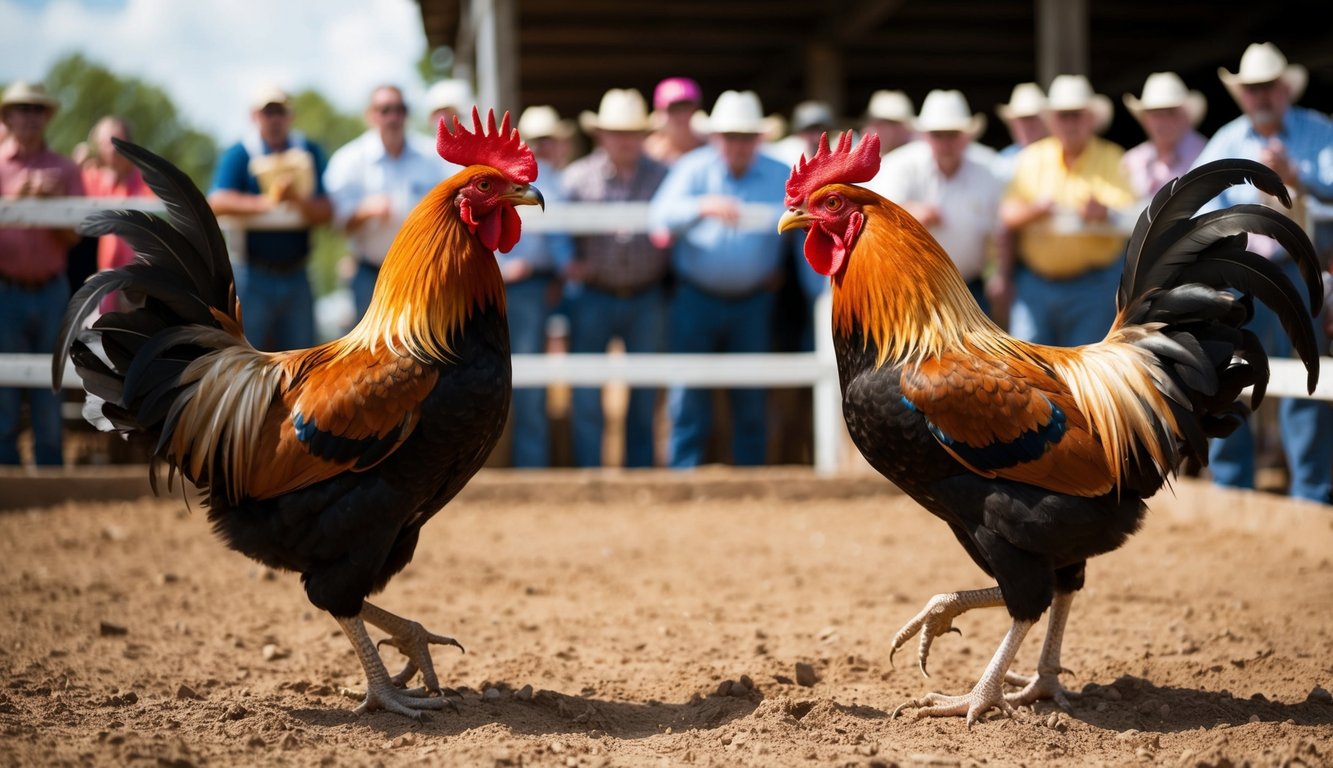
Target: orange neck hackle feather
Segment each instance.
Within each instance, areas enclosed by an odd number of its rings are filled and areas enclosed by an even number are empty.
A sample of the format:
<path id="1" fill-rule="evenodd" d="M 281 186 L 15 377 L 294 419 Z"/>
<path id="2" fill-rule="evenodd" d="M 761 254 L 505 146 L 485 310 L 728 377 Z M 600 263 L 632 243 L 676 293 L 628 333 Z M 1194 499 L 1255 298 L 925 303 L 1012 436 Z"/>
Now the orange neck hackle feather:
<path id="1" fill-rule="evenodd" d="M 859 187 L 844 186 L 837 189 L 849 199 L 864 204 L 865 225 L 843 270 L 833 277 L 833 325 L 836 333 L 847 338 L 859 327 L 867 344 L 875 345 L 878 363 L 918 361 L 959 347 L 965 339 L 998 339 L 1004 336 L 977 305 L 953 263 L 931 234 L 903 209 Z"/>
<path id="2" fill-rule="evenodd" d="M 453 176 L 426 195 L 405 221 L 385 258 L 370 305 L 364 317 L 341 342 L 349 348 L 376 349 L 381 343 L 392 352 L 408 354 L 420 360 L 449 360 L 453 356 L 452 339 L 472 314 L 493 307 L 504 309 L 504 284 L 494 255 L 479 244 L 458 215 L 454 202 L 459 190 L 481 174 L 498 172 L 493 167 L 475 166 Z"/>

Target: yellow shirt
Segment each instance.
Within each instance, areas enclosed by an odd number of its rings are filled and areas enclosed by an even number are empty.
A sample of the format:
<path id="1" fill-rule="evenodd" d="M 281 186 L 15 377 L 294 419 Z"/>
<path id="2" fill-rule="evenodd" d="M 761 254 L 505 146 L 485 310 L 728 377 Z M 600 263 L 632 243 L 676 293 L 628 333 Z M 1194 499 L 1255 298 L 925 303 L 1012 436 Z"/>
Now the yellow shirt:
<path id="1" fill-rule="evenodd" d="M 1003 199 L 1034 203 L 1050 199 L 1056 206 L 1053 214 L 1032 222 L 1019 231 L 1018 252 L 1021 262 L 1041 276 L 1050 279 L 1067 279 L 1113 264 L 1120 256 L 1127 236 L 1107 226 L 1086 227 L 1077 212 L 1092 198 L 1111 209 L 1131 207 L 1136 199 L 1121 167 L 1122 147 L 1094 136 L 1072 167 L 1065 167 L 1061 143 L 1055 137 L 1046 137 L 1021 150 L 1016 157 L 1013 177 Z"/>

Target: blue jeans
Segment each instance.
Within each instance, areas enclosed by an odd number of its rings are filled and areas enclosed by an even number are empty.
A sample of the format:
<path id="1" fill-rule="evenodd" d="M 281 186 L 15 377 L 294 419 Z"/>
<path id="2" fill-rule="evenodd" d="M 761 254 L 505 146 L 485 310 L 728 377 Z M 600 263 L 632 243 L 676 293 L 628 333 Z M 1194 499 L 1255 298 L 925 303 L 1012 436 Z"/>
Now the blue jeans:
<path id="1" fill-rule="evenodd" d="M 573 353 L 605 353 L 611 338 L 621 338 L 627 353 L 661 353 L 664 343 L 666 316 L 664 290 L 658 286 L 633 296 L 621 297 L 586 287 L 570 297 L 570 348 Z M 573 389 L 571 413 L 575 464 L 580 467 L 602 467 L 602 444 L 604 424 L 601 389 L 581 387 Z M 630 392 L 625 422 L 624 466 L 629 467 L 652 467 L 654 463 L 653 421 L 656 390 L 633 387 Z"/>
<path id="2" fill-rule="evenodd" d="M 1291 480 L 1290 496 L 1329 504 L 1333 486 L 1333 406 L 1324 401 L 1290 398 L 1278 401 L 1279 429 Z M 1252 489 L 1255 484 L 1255 440 L 1248 421 L 1228 437 L 1212 440 L 1209 451 L 1210 471 L 1214 482 L 1220 485 Z M 1260 302 L 1255 301 L 1255 316 L 1247 327 L 1257 335 L 1270 357 L 1292 357 L 1292 346 L 1275 314 Z M 1321 318 L 1314 321 L 1316 348 L 1320 353 L 1328 349 L 1328 337 L 1324 334 Z M 1295 262 L 1288 260 L 1282 265 L 1285 273 L 1298 286 L 1303 286 Z M 1304 288 L 1298 290 L 1304 296 Z"/>
<path id="3" fill-rule="evenodd" d="M 379 265 L 375 265 L 358 260 L 350 284 L 353 296 L 356 318 L 354 322 L 358 322 L 365 314 L 371 301 L 380 269 Z"/>
<path id="4" fill-rule="evenodd" d="M 0 354 L 51 354 L 54 349 L 65 307 L 70 297 L 69 287 L 66 277 L 62 274 L 43 285 L 29 289 L 0 281 Z M 52 391 L 44 385 L 30 388 L 0 388 L 0 465 L 16 465 L 20 463 L 18 445 L 23 397 L 27 395 L 34 439 L 34 458 L 37 465 L 58 466 L 63 463 L 61 411 L 62 393 Z"/>
<path id="5" fill-rule="evenodd" d="M 669 306 L 669 324 L 670 348 L 673 353 L 765 353 L 771 351 L 771 318 L 775 301 L 775 293 L 764 291 L 734 299 L 714 296 L 682 282 Z M 713 416 L 709 390 L 674 387 L 668 393 L 668 411 L 672 426 L 669 444 L 669 465 L 674 468 L 694 467 L 702 463 Z M 757 466 L 765 462 L 767 429 L 766 419 L 767 391 L 759 388 L 729 390 L 732 415 L 732 461 L 739 466 Z"/>
<path id="6" fill-rule="evenodd" d="M 237 286 L 246 336 L 257 349 L 275 351 L 306 348 L 314 345 L 316 339 L 312 289 L 305 269 L 301 268 L 288 272 L 272 271 L 257 265 L 238 265 L 236 272 Z"/>
<path id="7" fill-rule="evenodd" d="M 521 468 L 542 468 L 550 465 L 549 426 L 546 408 L 546 389 L 541 387 L 513 389 L 511 465 Z M 544 278 L 533 278 L 506 285 L 506 298 L 511 350 L 514 354 L 540 354 L 546 351 L 546 322 L 548 314 L 546 299 L 549 281 Z"/>
<path id="8" fill-rule="evenodd" d="M 1068 280 L 1047 280 L 1021 265 L 1015 269 L 1015 291 L 1009 319 L 1011 336 L 1038 344 L 1061 346 L 1077 346 L 1101 341 L 1110 329 L 1116 314 L 1116 294 L 1122 269 L 1121 262 L 1092 271 Z"/>

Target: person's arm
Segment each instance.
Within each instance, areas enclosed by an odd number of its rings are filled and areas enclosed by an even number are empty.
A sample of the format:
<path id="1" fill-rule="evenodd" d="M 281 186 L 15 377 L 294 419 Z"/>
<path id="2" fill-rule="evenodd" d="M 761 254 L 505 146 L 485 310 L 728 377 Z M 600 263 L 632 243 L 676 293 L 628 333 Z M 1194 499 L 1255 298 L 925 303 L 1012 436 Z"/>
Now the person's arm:
<path id="1" fill-rule="evenodd" d="M 207 200 L 216 215 L 253 215 L 267 212 L 273 208 L 273 201 L 262 195 L 247 192 L 248 164 L 249 160 L 248 153 L 238 144 L 225 151 L 219 160 Z"/>

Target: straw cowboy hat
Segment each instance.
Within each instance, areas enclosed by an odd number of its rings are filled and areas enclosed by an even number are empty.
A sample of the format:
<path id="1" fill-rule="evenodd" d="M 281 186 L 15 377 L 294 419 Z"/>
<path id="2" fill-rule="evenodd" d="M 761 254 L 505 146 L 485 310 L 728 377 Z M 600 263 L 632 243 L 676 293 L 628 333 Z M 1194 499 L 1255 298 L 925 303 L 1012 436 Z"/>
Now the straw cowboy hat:
<path id="1" fill-rule="evenodd" d="M 590 133 L 598 130 L 630 132 L 638 132 L 652 130 L 646 103 L 640 92 L 634 89 L 610 89 L 605 93 L 600 102 L 598 112 L 585 111 L 580 114 L 579 121 L 581 128 Z"/>
<path id="2" fill-rule="evenodd" d="M 1242 56 L 1238 71 L 1234 74 L 1223 67 L 1219 67 L 1218 75 L 1234 99 L 1239 101 L 1238 92 L 1241 85 L 1252 85 L 1272 82 L 1281 79 L 1287 84 L 1291 94 L 1291 102 L 1296 103 L 1303 94 L 1308 81 L 1308 72 L 1305 67 L 1288 63 L 1286 58 L 1277 47 L 1270 42 L 1250 44 Z"/>
<path id="3" fill-rule="evenodd" d="M 3 97 L 0 101 L 0 109 L 14 105 L 34 105 L 44 107 L 53 113 L 59 108 L 59 101 L 50 95 L 42 84 L 23 81 L 15 81 L 4 92 Z"/>
<path id="4" fill-rule="evenodd" d="M 516 127 L 521 138 L 525 141 L 530 142 L 545 138 L 567 138 L 573 135 L 573 127 L 570 122 L 561 119 L 558 112 L 552 107 L 548 105 L 535 105 L 527 108 L 522 112 Z"/>
<path id="5" fill-rule="evenodd" d="M 1093 114 L 1095 131 L 1099 133 L 1103 131 L 1110 125 L 1113 115 L 1113 104 L 1107 96 L 1095 93 L 1086 77 L 1082 75 L 1059 75 L 1052 82 L 1048 91 L 1044 115 L 1060 112 L 1087 110 Z"/>
<path id="6" fill-rule="evenodd" d="M 425 99 L 427 114 L 433 113 L 445 109 L 453 109 L 460 113 L 468 113 L 475 104 L 475 97 L 471 86 L 467 81 L 459 79 L 444 79 L 433 84 L 428 90 Z"/>
<path id="7" fill-rule="evenodd" d="M 707 127 L 710 133 L 764 134 L 768 128 L 758 95 L 752 91 L 741 91 L 727 90 L 719 96 L 707 121 Z"/>
<path id="8" fill-rule="evenodd" d="M 918 117 L 914 122 L 914 128 L 920 132 L 934 132 L 957 131 L 974 138 L 984 131 L 986 123 L 985 115 L 972 113 L 964 95 L 959 90 L 933 90 L 927 94 Z"/>
<path id="9" fill-rule="evenodd" d="M 1046 97 L 1039 85 L 1034 82 L 1024 82 L 1013 87 L 1008 103 L 996 105 L 996 112 L 1003 119 L 1007 121 L 1029 117 L 1039 116 L 1046 107 Z"/>
<path id="10" fill-rule="evenodd" d="M 1123 96 L 1123 102 L 1136 119 L 1142 122 L 1142 114 L 1145 110 L 1168 109 L 1183 107 L 1189 118 L 1191 125 L 1197 127 L 1205 115 L 1207 106 L 1206 99 L 1199 91 L 1189 89 L 1175 72 L 1157 72 L 1149 75 L 1144 85 L 1141 98 L 1128 93 Z"/>
<path id="11" fill-rule="evenodd" d="M 892 90 L 880 90 L 873 93 L 869 102 L 866 115 L 868 119 L 891 121 L 907 124 L 911 123 L 915 116 L 912 102 L 902 91 Z"/>

